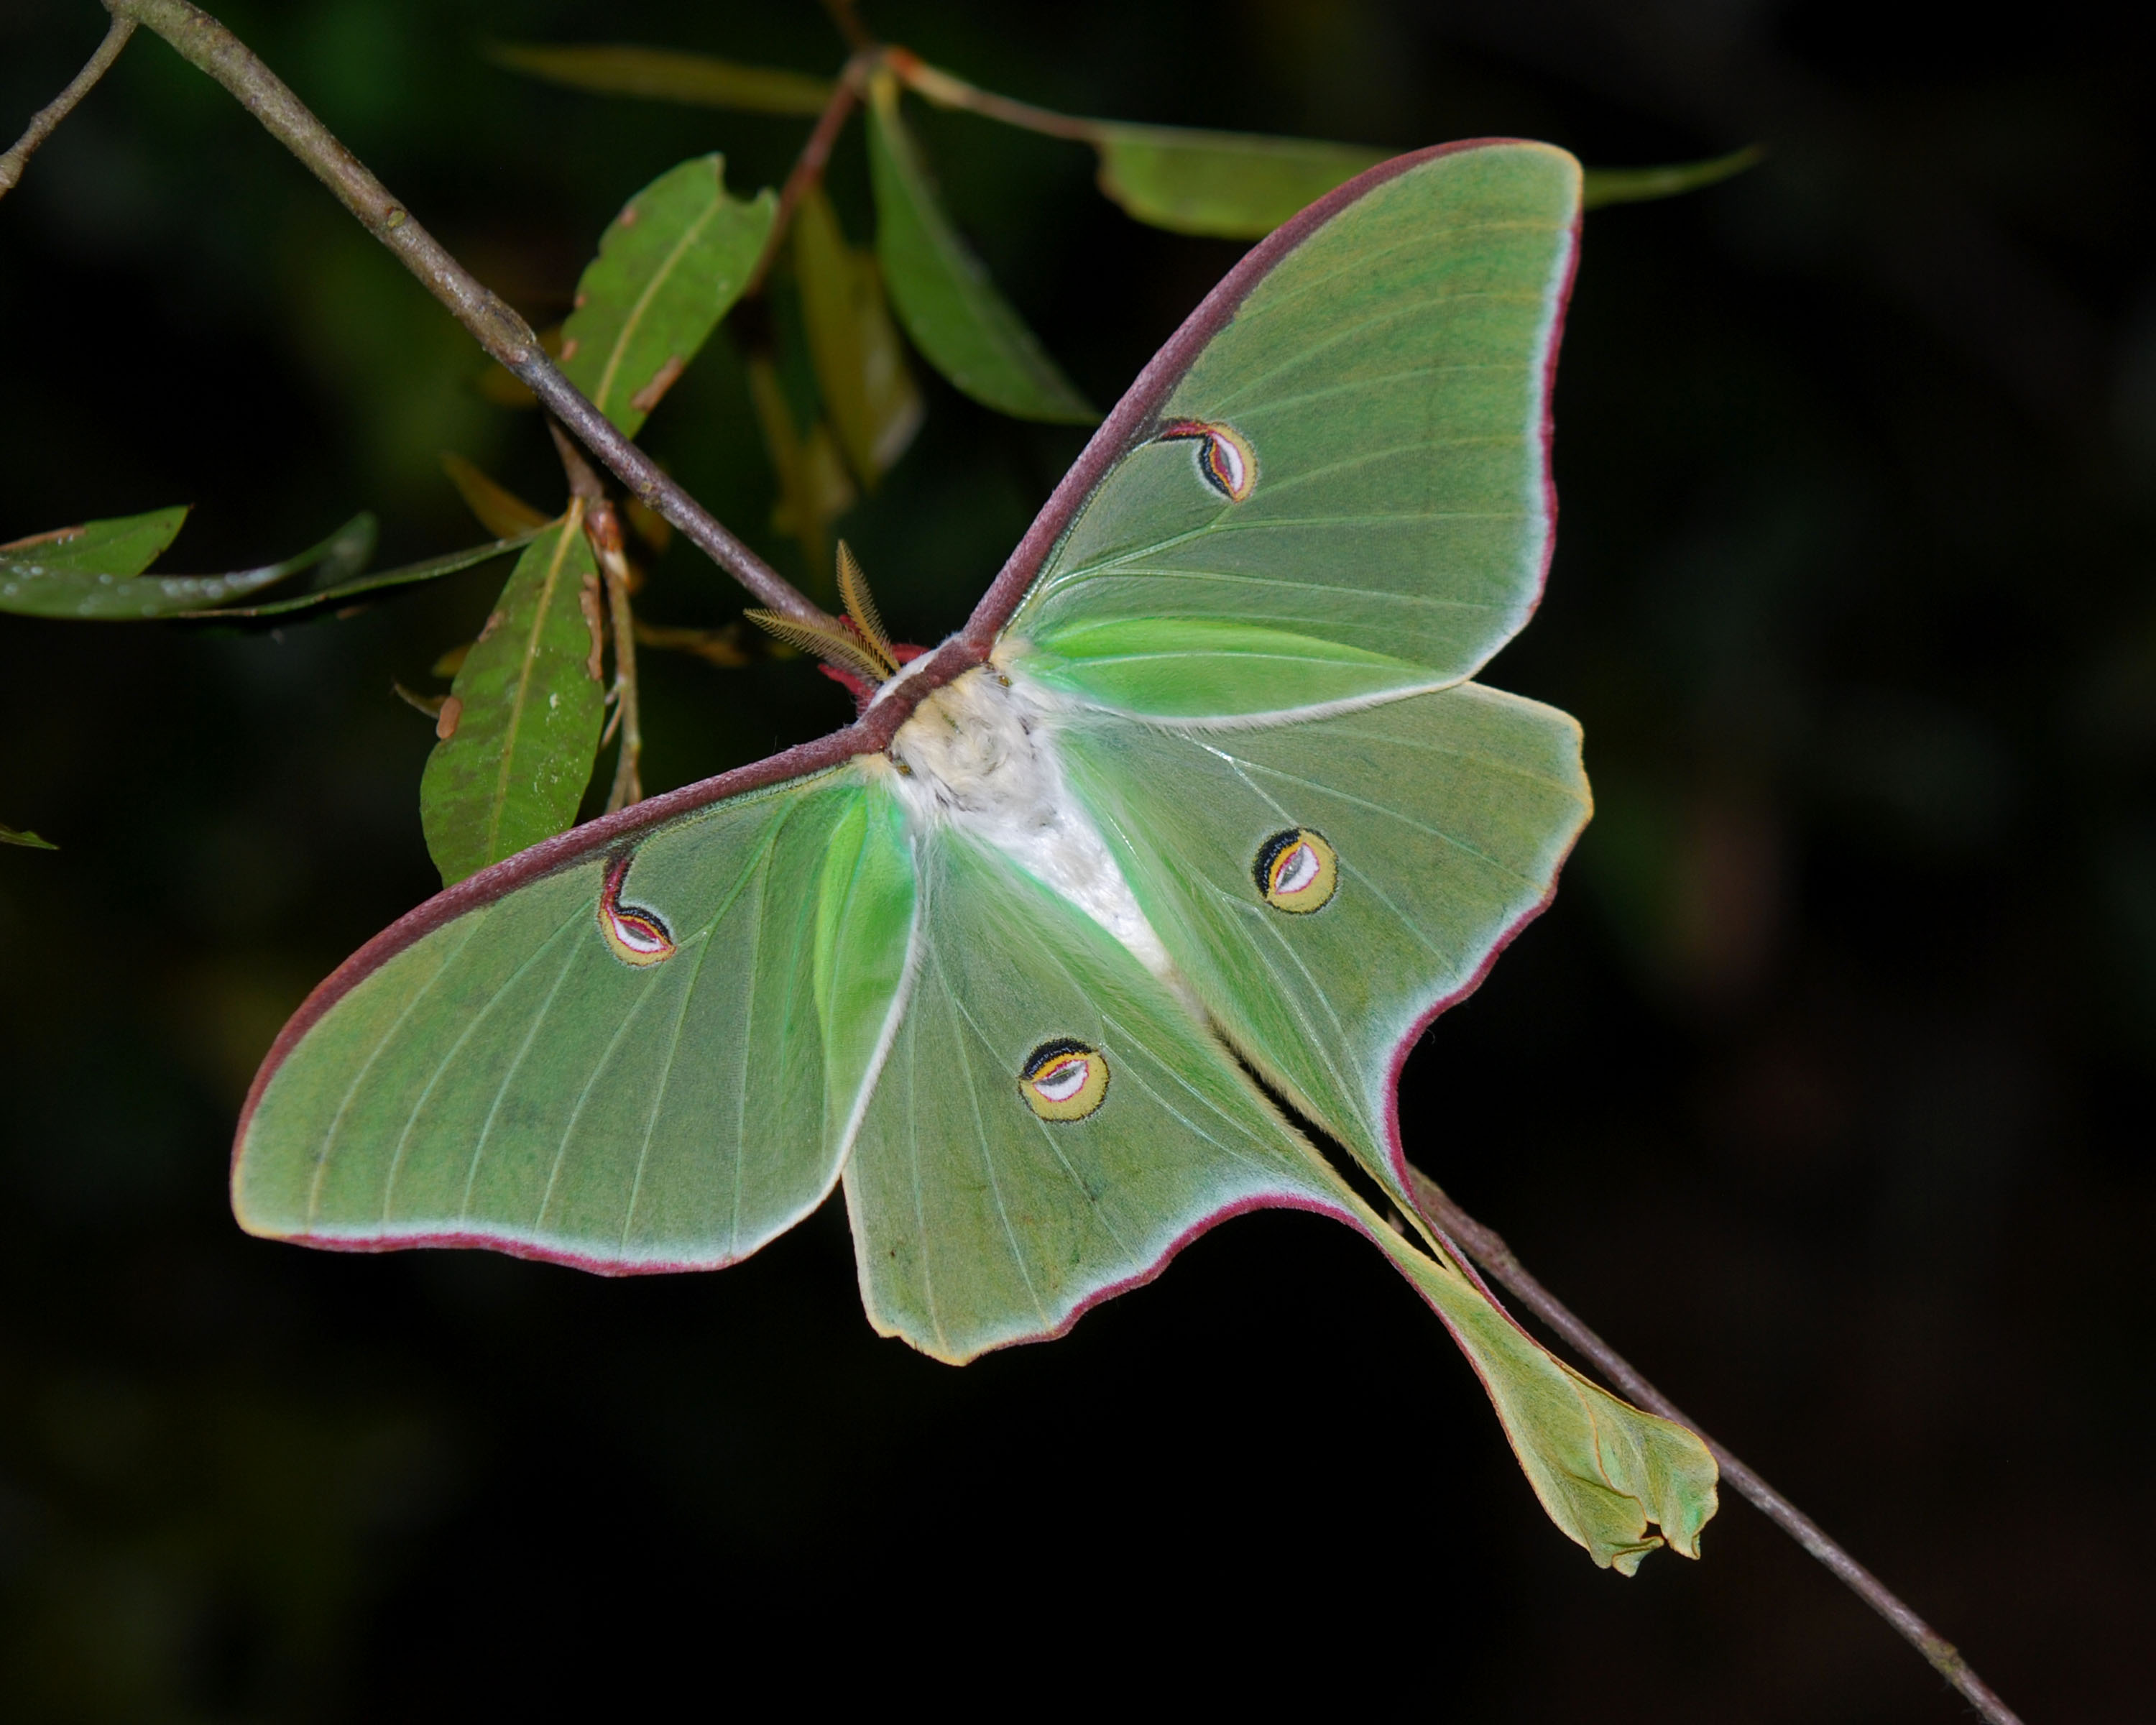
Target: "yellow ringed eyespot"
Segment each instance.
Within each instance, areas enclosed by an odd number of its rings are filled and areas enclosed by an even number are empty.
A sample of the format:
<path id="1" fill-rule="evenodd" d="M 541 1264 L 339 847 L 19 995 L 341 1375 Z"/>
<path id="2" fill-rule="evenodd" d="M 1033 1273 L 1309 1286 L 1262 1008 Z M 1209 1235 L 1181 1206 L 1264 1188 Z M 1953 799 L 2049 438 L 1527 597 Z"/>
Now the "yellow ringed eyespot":
<path id="1" fill-rule="evenodd" d="M 1254 862 L 1253 876 L 1261 896 L 1274 908 L 1292 914 L 1306 914 L 1322 909 L 1333 896 L 1337 886 L 1337 855 L 1327 841 L 1314 830 L 1297 828 L 1271 834 L 1260 847 Z"/>
<path id="2" fill-rule="evenodd" d="M 620 892 L 632 859 L 632 853 L 624 853 L 610 863 L 598 906 L 598 924 L 611 952 L 624 963 L 639 968 L 659 963 L 674 954 L 677 948 L 662 918 L 650 910 L 621 904 Z"/>
<path id="3" fill-rule="evenodd" d="M 1255 454 L 1248 441 L 1237 431 L 1224 424 L 1185 419 L 1168 422 L 1156 434 L 1158 441 L 1190 439 L 1199 440 L 1199 469 L 1205 480 L 1233 502 L 1245 501 L 1254 488 L 1258 468 Z"/>
<path id="4" fill-rule="evenodd" d="M 1083 1118 L 1100 1108 L 1108 1088 L 1109 1068 L 1101 1051 L 1067 1037 L 1043 1043 L 1027 1057 L 1019 1078 L 1021 1095 L 1035 1114 L 1045 1120 L 1065 1122 Z"/>

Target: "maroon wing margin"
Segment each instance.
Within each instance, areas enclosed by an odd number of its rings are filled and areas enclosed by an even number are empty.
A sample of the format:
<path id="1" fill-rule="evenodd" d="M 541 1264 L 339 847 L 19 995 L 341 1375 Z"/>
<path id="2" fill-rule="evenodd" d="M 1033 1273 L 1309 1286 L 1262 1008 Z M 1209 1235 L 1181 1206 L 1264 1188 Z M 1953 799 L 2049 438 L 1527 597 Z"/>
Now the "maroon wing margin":
<path id="1" fill-rule="evenodd" d="M 1424 162 L 1451 154 L 1518 141 L 1486 137 L 1433 146 L 1381 162 L 1314 203 L 1253 248 L 1192 312 L 1127 392 L 1057 487 L 960 632 L 942 644 L 900 688 L 847 727 L 762 760 L 655 797 L 574 829 L 482 870 L 425 901 L 368 942 L 317 987 L 280 1031 L 254 1079 L 237 1124 L 233 1155 L 235 1164 L 253 1113 L 282 1062 L 308 1030 L 361 981 L 418 940 L 465 911 L 491 902 L 517 888 L 678 817 L 736 795 L 804 777 L 884 748 L 920 699 L 983 662 L 1070 521 L 1118 459 L 1151 434 L 1161 407 L 1211 337 L 1227 324 L 1257 284 L 1312 233 L 1377 187 Z"/>
<path id="2" fill-rule="evenodd" d="M 1049 553 L 1095 489 L 1124 455 L 1153 434 L 1162 407 L 1209 341 L 1232 320 L 1245 298 L 1296 246 L 1348 207 L 1397 176 L 1440 157 L 1524 141 L 1490 136 L 1435 146 L 1381 162 L 1312 203 L 1253 247 L 1193 311 L 1147 366 L 1093 436 L 1022 539 L 957 637 L 983 660 L 1017 609 Z M 1553 366 L 1566 295 L 1560 295 L 1558 326 L 1550 348 Z M 1545 474 L 1548 470 L 1548 384 L 1545 381 Z M 1554 521 L 1554 493 L 1548 499 Z"/>

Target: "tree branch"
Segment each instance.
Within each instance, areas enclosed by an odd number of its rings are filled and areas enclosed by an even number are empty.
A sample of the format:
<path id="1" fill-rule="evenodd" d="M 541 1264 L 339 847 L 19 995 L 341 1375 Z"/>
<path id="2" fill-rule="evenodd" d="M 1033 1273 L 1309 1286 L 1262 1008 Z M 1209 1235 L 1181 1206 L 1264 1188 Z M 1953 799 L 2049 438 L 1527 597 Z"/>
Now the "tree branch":
<path id="1" fill-rule="evenodd" d="M 831 151 L 880 55 L 865 49 L 850 59 L 810 136 L 783 184 L 773 224 L 741 296 L 745 300 L 760 293 L 768 271 L 776 259 L 798 203 L 824 172 Z"/>
<path id="2" fill-rule="evenodd" d="M 105 74 L 137 27 L 131 19 L 116 16 L 102 42 L 80 73 L 53 102 L 33 116 L 21 138 L 0 159 L 0 197 L 3 197 L 18 183 L 30 157 Z"/>
<path id="3" fill-rule="evenodd" d="M 907 86 L 935 106 L 967 110 L 1035 133 L 1099 146 L 1106 131 L 1101 122 L 1063 114 L 987 91 L 923 61 L 906 49 L 895 48 L 886 51 L 886 62 Z"/>
<path id="4" fill-rule="evenodd" d="M 638 631 L 631 605 L 630 571 L 619 516 L 611 502 L 602 501 L 588 516 L 587 531 L 603 571 L 609 605 L 615 675 L 613 692 L 616 706 L 612 725 L 620 732 L 615 771 L 604 813 L 610 814 L 643 799 L 640 776 L 640 718 L 635 647 Z"/>
<path id="5" fill-rule="evenodd" d="M 1434 1181 L 1410 1166 L 1414 1196 L 1434 1224 L 1598 1369 L 1606 1380 L 1637 1404 L 1691 1430 L 1712 1451 L 1725 1479 L 1901 1633 L 1992 1725 L 2021 1725 L 2017 1715 L 1981 1680 L 1954 1647 L 1758 1473 L 1705 1432 L 1527 1271 L 1499 1234 L 1466 1214 Z"/>
<path id="6" fill-rule="evenodd" d="M 460 265 L 265 65 L 218 21 L 185 0 L 105 0 L 116 21 L 136 21 L 158 34 L 194 65 L 228 89 L 275 137 L 323 181 L 356 217 L 455 316 L 488 353 L 531 389 L 542 403 L 642 501 L 673 524 L 767 608 L 808 622 L 835 626 L 832 619 L 730 532 L 617 429 L 553 364 L 524 320 Z"/>
<path id="7" fill-rule="evenodd" d="M 858 52 L 875 46 L 873 34 L 858 16 L 855 0 L 824 0 L 825 8 L 850 48 Z"/>

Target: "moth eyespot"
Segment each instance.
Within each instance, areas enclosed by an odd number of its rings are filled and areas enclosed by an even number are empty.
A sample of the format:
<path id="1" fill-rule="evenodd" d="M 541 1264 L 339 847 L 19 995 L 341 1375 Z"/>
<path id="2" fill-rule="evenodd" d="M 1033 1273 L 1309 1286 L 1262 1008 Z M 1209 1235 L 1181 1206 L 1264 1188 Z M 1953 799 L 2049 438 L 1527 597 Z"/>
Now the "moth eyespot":
<path id="1" fill-rule="evenodd" d="M 1097 1050 L 1070 1039 L 1058 1039 L 1040 1045 L 1027 1058 L 1019 1075 L 1019 1091 L 1029 1107 L 1041 1119 L 1062 1122 L 1075 1121 L 1091 1114 L 1101 1106 L 1108 1088 L 1109 1070 L 1105 1056 Z"/>
<path id="2" fill-rule="evenodd" d="M 1199 472 L 1208 483 L 1234 503 L 1246 501 L 1254 489 L 1257 470 L 1255 452 L 1243 435 L 1225 424 L 1190 420 L 1170 421 L 1156 434 L 1158 441 L 1193 439 L 1199 442 L 1198 463 Z"/>
<path id="3" fill-rule="evenodd" d="M 611 952 L 622 962 L 637 968 L 656 964 L 672 956 L 677 948 L 663 919 L 653 910 L 622 904 L 619 896 L 634 854 L 624 853 L 610 865 L 597 907 L 599 929 Z"/>
<path id="4" fill-rule="evenodd" d="M 1271 834 L 1259 848 L 1252 871 L 1260 894 L 1271 907 L 1292 914 L 1306 914 L 1322 909 L 1333 896 L 1337 886 L 1337 854 L 1326 839 L 1314 830 L 1297 828 Z"/>

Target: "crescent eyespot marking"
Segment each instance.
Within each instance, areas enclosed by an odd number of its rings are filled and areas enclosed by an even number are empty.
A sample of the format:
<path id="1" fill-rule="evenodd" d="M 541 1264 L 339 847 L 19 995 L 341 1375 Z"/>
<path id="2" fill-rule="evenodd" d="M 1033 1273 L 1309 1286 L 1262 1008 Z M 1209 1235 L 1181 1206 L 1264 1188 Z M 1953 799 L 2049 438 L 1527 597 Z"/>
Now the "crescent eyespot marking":
<path id="1" fill-rule="evenodd" d="M 1246 501 L 1254 489 L 1257 470 L 1255 452 L 1242 434 L 1224 423 L 1184 419 L 1168 422 L 1155 436 L 1160 441 L 1191 439 L 1199 441 L 1199 470 L 1205 480 L 1234 503 Z"/>
<path id="2" fill-rule="evenodd" d="M 656 964 L 672 956 L 677 948 L 662 918 L 649 909 L 622 904 L 619 895 L 634 855 L 624 851 L 610 863 L 598 906 L 598 925 L 611 952 L 624 963 L 639 968 Z"/>
<path id="3" fill-rule="evenodd" d="M 1108 1063 L 1099 1050 L 1065 1037 L 1040 1044 L 1027 1058 L 1019 1074 L 1019 1092 L 1033 1111 L 1043 1120 L 1065 1122 L 1084 1118 L 1101 1106 L 1110 1082 Z"/>
<path id="4" fill-rule="evenodd" d="M 1327 840 L 1314 830 L 1297 828 L 1276 832 L 1262 843 L 1254 860 L 1253 875 L 1260 894 L 1273 908 L 1292 914 L 1306 914 L 1321 909 L 1332 898 L 1338 885 L 1337 854 Z"/>

